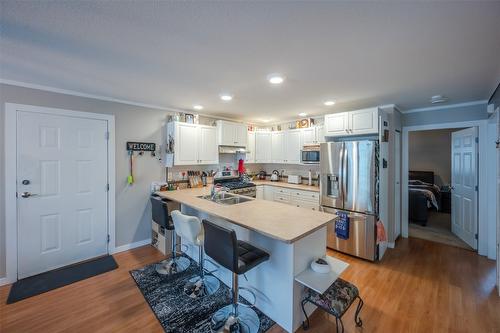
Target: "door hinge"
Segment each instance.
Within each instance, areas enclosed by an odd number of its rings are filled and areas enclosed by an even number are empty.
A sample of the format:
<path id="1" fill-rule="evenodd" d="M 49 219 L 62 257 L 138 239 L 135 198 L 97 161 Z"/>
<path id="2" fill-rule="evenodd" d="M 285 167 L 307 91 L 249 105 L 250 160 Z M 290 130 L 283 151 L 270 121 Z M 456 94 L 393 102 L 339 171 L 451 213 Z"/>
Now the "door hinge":
<path id="1" fill-rule="evenodd" d="M 475 137 L 475 142 L 478 143 L 479 143 L 479 137 Z"/>
<path id="2" fill-rule="evenodd" d="M 108 130 L 105 134 L 106 141 L 107 140 L 109 140 L 110 134 Z"/>
<path id="3" fill-rule="evenodd" d="M 110 188 L 109 184 L 106 184 L 106 190 L 108 193 Z"/>
<path id="4" fill-rule="evenodd" d="M 478 240 L 478 234 L 476 232 L 475 237 L 475 239 Z"/>
<path id="5" fill-rule="evenodd" d="M 109 244 L 110 240 L 110 236 L 108 233 L 107 237 L 107 241 Z"/>
<path id="6" fill-rule="evenodd" d="M 475 191 L 478 191 L 478 186 L 476 184 L 475 188 Z"/>

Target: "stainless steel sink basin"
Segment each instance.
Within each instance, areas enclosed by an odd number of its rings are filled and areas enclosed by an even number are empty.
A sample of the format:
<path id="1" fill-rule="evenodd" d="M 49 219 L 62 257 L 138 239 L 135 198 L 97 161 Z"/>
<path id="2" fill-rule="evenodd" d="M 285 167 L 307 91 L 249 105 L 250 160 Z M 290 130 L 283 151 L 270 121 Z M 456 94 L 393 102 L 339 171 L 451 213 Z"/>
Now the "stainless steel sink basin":
<path id="1" fill-rule="evenodd" d="M 237 196 L 229 193 L 223 192 L 222 193 L 218 193 L 214 198 L 213 200 L 210 195 L 198 196 L 198 198 L 199 198 L 215 202 L 219 204 L 228 205 L 233 205 L 253 200 L 250 198 L 246 198 L 241 196 Z"/>

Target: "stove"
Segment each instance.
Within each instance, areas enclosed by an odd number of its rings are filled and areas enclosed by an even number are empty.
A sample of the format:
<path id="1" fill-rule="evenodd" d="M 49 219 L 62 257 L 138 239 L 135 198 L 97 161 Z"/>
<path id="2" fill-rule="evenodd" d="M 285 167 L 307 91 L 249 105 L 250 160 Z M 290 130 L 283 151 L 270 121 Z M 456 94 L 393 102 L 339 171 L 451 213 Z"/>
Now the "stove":
<path id="1" fill-rule="evenodd" d="M 226 177 L 222 178 L 214 178 L 214 184 L 220 184 L 230 190 L 228 192 L 255 198 L 256 196 L 256 185 L 253 183 L 241 180 L 240 177 Z"/>

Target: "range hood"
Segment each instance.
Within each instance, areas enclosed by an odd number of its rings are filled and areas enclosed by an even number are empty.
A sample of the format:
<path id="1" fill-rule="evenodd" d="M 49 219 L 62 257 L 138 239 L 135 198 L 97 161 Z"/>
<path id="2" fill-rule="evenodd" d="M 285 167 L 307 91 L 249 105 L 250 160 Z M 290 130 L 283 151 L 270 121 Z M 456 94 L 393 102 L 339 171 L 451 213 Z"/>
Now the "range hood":
<path id="1" fill-rule="evenodd" d="M 243 154 L 247 153 L 247 151 L 245 147 L 227 146 L 219 146 L 219 153 L 226 154 L 234 154 L 239 153 Z"/>

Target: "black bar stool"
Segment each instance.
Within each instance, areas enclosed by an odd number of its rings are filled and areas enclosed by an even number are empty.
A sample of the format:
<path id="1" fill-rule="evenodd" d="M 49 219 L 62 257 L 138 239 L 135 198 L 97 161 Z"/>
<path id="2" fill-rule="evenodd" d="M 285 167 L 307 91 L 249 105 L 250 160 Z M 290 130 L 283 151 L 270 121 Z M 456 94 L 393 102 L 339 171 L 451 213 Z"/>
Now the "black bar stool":
<path id="1" fill-rule="evenodd" d="M 177 256 L 176 234 L 172 218 L 169 213 L 167 204 L 168 200 L 164 199 L 157 195 L 152 195 L 150 199 L 152 206 L 152 219 L 153 221 L 171 232 L 172 255 L 170 259 L 163 261 L 156 265 L 156 271 L 162 275 L 171 275 L 182 272 L 188 268 L 190 264 L 189 259 L 181 256 Z"/>
<path id="2" fill-rule="evenodd" d="M 260 321 L 256 313 L 251 307 L 238 303 L 238 276 L 245 273 L 261 263 L 269 259 L 269 254 L 244 241 L 237 240 L 235 231 L 217 225 L 207 220 L 203 220 L 203 224 L 205 232 L 205 251 L 207 255 L 224 267 L 233 272 L 232 283 L 232 292 L 233 296 L 232 304 L 226 306 L 219 310 L 212 316 L 211 325 L 212 332 L 222 332 L 226 331 L 233 332 L 257 333 L 260 326 Z"/>

